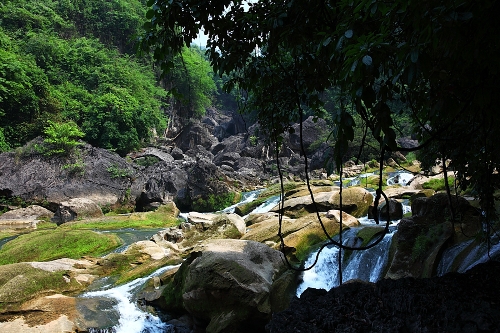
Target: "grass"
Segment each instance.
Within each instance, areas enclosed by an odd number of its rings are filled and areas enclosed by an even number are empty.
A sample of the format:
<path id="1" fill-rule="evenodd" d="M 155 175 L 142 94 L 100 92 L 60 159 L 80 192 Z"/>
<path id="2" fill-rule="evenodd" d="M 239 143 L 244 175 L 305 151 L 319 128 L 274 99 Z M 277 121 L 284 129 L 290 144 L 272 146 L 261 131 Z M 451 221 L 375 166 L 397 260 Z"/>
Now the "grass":
<path id="1" fill-rule="evenodd" d="M 437 191 L 446 190 L 444 178 L 436 178 L 428 181 L 422 184 L 423 189 L 432 189 L 437 192 Z M 448 177 L 448 183 L 451 189 L 455 188 L 454 187 L 454 183 L 455 179 L 454 177 Z"/>
<path id="2" fill-rule="evenodd" d="M 272 196 L 281 194 L 281 185 L 282 184 L 278 183 L 267 188 L 259 194 L 258 198 L 268 198 Z M 285 193 L 288 191 L 292 190 L 303 184 L 304 183 L 288 182 L 284 182 L 283 185 Z"/>
<path id="3" fill-rule="evenodd" d="M 35 261 L 47 261 L 65 257 L 76 259 L 85 255 L 94 256 L 98 256 L 111 250 L 121 245 L 121 241 L 116 235 L 108 234 L 101 234 L 88 230 L 71 230 L 64 228 L 59 228 L 55 230 L 42 230 L 22 235 L 6 243 L 0 250 L 0 265 L 22 262 Z"/>
<path id="4" fill-rule="evenodd" d="M 133 213 L 127 216 L 123 215 L 118 215 L 114 213 L 109 213 L 103 218 L 74 222 L 66 223 L 61 226 L 64 228 L 75 230 L 87 229 L 98 230 L 114 230 L 128 228 L 140 229 L 163 228 L 180 225 L 181 220 L 174 216 L 173 211 L 167 206 L 162 206 L 153 212 Z"/>

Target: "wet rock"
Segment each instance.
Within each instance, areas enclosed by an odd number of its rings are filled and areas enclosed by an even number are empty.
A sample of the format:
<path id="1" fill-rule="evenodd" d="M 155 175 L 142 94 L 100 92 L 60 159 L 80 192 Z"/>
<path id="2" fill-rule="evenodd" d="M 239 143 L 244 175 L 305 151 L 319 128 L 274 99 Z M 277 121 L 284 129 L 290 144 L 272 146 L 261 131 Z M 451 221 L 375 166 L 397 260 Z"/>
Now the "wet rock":
<path id="1" fill-rule="evenodd" d="M 141 181 L 139 176 L 138 169 L 117 154 L 104 149 L 97 148 L 85 144 L 79 147 L 80 158 L 77 162 L 73 157 L 47 157 L 42 154 L 34 153 L 19 156 L 12 152 L 0 153 L 0 192 L 7 197 L 20 197 L 25 201 L 33 203 L 42 202 L 54 203 L 54 212 L 59 203 L 72 198 L 83 197 L 90 199 L 100 205 L 111 205 L 124 198 L 125 193 L 130 193 L 129 198 L 134 198 L 140 193 Z M 41 144 L 42 140 L 38 138 L 26 145 L 23 149 L 28 150 L 30 145 Z"/>

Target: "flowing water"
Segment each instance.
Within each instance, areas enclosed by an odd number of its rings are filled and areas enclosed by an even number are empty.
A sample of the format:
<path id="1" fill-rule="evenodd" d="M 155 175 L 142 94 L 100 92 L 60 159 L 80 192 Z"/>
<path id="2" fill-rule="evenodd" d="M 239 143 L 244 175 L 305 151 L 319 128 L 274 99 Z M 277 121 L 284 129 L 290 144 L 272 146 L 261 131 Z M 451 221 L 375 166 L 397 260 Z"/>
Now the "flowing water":
<path id="1" fill-rule="evenodd" d="M 264 189 L 259 189 L 261 190 L 256 190 L 242 193 L 242 196 L 241 201 L 224 209 L 220 212 L 227 213 L 233 213 L 236 207 L 240 205 L 254 201 L 263 190 Z"/>
<path id="2" fill-rule="evenodd" d="M 339 268 L 338 270 L 339 252 L 342 256 L 342 281 L 346 282 L 353 279 L 357 279 L 371 282 L 375 282 L 382 278 L 388 263 L 389 251 L 393 235 L 396 230 L 395 226 L 391 226 L 388 233 L 384 236 L 381 242 L 375 246 L 367 250 L 353 251 L 345 261 L 346 251 L 342 250 L 340 253 L 338 246 L 330 246 L 323 249 L 319 256 L 317 264 L 311 269 L 304 272 L 302 276 L 302 282 L 297 289 L 296 295 L 299 297 L 307 288 L 323 289 L 329 290 L 340 285 Z M 361 220 L 362 227 L 351 228 L 345 231 L 342 235 L 344 245 L 357 246 L 356 233 L 364 226 L 372 226 L 376 225 L 374 221 L 366 218 Z M 309 267 L 313 264 L 317 254 L 317 250 L 309 256 L 304 266 Z"/>
<path id="3" fill-rule="evenodd" d="M 437 275 L 441 276 L 452 271 L 455 271 L 461 273 L 465 272 L 480 263 L 484 263 L 492 259 L 500 260 L 500 244 L 497 238 L 493 237 L 493 241 L 488 252 L 488 245 L 484 242 L 477 242 L 473 239 L 456 245 L 447 249 L 444 251 L 440 262 L 437 269 Z"/>
<path id="4" fill-rule="evenodd" d="M 103 298 L 112 299 L 116 302 L 112 309 L 105 309 L 105 311 L 112 311 L 116 313 L 115 317 L 119 318 L 117 323 L 113 327 L 107 328 L 90 328 L 89 333 L 165 333 L 171 326 L 161 321 L 159 317 L 153 315 L 140 309 L 135 301 L 134 296 L 149 279 L 162 273 L 177 267 L 178 266 L 166 266 L 145 277 L 134 280 L 126 284 L 116 287 L 104 286 L 102 290 L 87 292 L 80 296 L 82 298 Z"/>

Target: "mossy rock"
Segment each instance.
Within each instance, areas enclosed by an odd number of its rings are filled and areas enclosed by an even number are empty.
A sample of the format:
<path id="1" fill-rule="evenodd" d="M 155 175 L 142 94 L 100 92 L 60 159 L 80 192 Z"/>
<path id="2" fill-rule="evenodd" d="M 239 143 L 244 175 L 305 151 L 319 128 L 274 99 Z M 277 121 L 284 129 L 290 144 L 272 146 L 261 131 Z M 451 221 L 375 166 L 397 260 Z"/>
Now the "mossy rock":
<path id="1" fill-rule="evenodd" d="M 317 245 L 327 240 L 327 238 L 319 222 L 316 214 L 312 213 L 298 219 L 293 223 L 304 226 L 303 227 L 292 233 L 284 237 L 285 246 L 296 249 L 294 255 L 299 261 L 305 260 L 307 256 L 313 249 Z M 321 214 L 321 219 L 329 236 L 332 237 L 338 234 L 340 227 L 336 219 L 330 219 L 326 217 L 326 214 Z"/>
<path id="2" fill-rule="evenodd" d="M 86 286 L 69 277 L 68 272 L 62 270 L 56 271 L 51 271 L 35 268 L 28 263 L 17 263 L 0 266 L 0 304 L 4 304 L 0 308 L 0 312 L 13 311 L 26 301 L 42 295 L 60 293 L 76 293 L 84 290 Z"/>
<path id="3" fill-rule="evenodd" d="M 336 186 L 331 186 L 331 184 L 328 186 L 311 186 L 310 188 L 313 195 L 318 193 L 338 191 L 340 187 Z M 303 186 L 299 188 L 298 187 L 296 192 L 288 194 L 287 199 L 292 198 L 307 196 L 311 196 L 310 195 L 309 189 L 306 187 L 308 186 Z"/>
<path id="4" fill-rule="evenodd" d="M 361 246 L 365 246 L 377 235 L 384 231 L 385 228 L 381 226 L 367 226 L 369 227 L 364 227 L 359 230 L 356 236 L 363 240 Z"/>
<path id="5" fill-rule="evenodd" d="M 236 206 L 234 212 L 240 216 L 244 216 L 248 214 L 267 200 L 269 198 L 257 198 L 256 200 Z"/>
<path id="6" fill-rule="evenodd" d="M 373 198 L 372 194 L 363 188 L 359 187 L 351 187 L 342 190 L 342 210 L 350 214 L 355 217 L 362 217 L 368 214 L 369 207 L 373 202 Z M 334 207 L 336 209 L 340 209 L 340 193 L 336 193 L 331 197 L 330 202 Z"/>
<path id="7" fill-rule="evenodd" d="M 415 199 L 425 197 L 430 197 L 436 193 L 437 192 L 432 189 L 426 189 L 419 191 L 419 192 L 412 195 L 411 195 L 410 199 L 410 203 L 414 201 Z"/>

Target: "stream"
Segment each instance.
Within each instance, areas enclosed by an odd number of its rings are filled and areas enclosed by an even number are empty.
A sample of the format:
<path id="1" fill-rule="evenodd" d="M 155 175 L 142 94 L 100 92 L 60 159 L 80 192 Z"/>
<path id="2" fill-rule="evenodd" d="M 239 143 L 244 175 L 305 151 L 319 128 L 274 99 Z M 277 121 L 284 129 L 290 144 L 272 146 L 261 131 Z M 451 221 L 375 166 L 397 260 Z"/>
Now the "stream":
<path id="1" fill-rule="evenodd" d="M 180 265 L 175 266 L 166 266 L 159 269 L 153 273 L 145 277 L 139 278 L 128 283 L 120 286 L 109 288 L 109 285 L 104 285 L 101 290 L 87 292 L 81 295 L 80 298 L 105 298 L 114 300 L 112 309 L 107 308 L 101 310 L 103 311 L 113 311 L 117 313 L 108 315 L 109 318 L 119 318 L 117 323 L 111 328 L 90 328 L 89 333 L 153 333 L 168 332 L 169 325 L 161 321 L 160 318 L 142 310 L 138 306 L 134 296 L 148 280 Z"/>
<path id="2" fill-rule="evenodd" d="M 147 281 L 161 274 L 179 266 L 166 266 L 145 277 L 139 278 L 121 286 L 114 287 L 111 282 L 105 278 L 99 280 L 85 293 L 79 296 L 82 304 L 86 301 L 93 301 L 99 303 L 97 312 L 87 313 L 88 317 L 103 317 L 107 327 L 99 327 L 89 328 L 89 333 L 157 333 L 174 332 L 176 328 L 164 322 L 158 317 L 144 310 L 138 305 L 136 296 Z M 339 285 L 340 279 L 338 268 L 339 255 L 342 255 L 342 281 L 346 282 L 353 279 L 375 282 L 383 278 L 387 269 L 389 254 L 392 238 L 397 230 L 398 220 L 389 226 L 389 231 L 380 243 L 369 250 L 359 251 L 345 251 L 339 252 L 339 247 L 329 246 L 324 248 L 316 265 L 302 274 L 302 281 L 295 292 L 298 298 L 306 288 L 324 289 L 329 290 Z M 438 275 L 442 275 L 453 270 L 463 272 L 478 263 L 489 260 L 488 253 L 484 243 L 477 243 L 474 239 L 445 250 L 438 268 Z M 159 229 L 142 230 L 122 229 L 107 232 L 116 234 L 124 241 L 123 245 L 113 252 L 122 252 L 131 244 L 140 240 L 150 239 Z M 358 219 L 361 225 L 344 231 L 342 235 L 343 243 L 352 246 L 358 246 L 359 240 L 356 236 L 360 228 L 377 226 L 374 220 L 365 217 Z M 399 172 L 388 175 L 387 185 L 399 184 L 405 186 L 414 176 L 404 172 Z M 237 205 L 250 202 L 257 198 L 261 190 L 243 193 L 241 202 L 220 211 L 226 213 L 232 213 Z M 251 212 L 262 213 L 270 211 L 280 201 L 280 195 L 270 198 Z M 349 184 L 354 185 L 361 184 L 362 180 L 373 174 L 364 174 L 359 177 L 349 179 Z M 491 256 L 500 256 L 500 245 L 497 240 L 489 252 Z M 304 267 L 312 266 L 317 252 L 313 252 L 306 261 Z M 404 214 L 412 210 L 407 200 L 402 202 Z M 460 257 L 460 263 L 455 263 L 456 259 Z"/>

